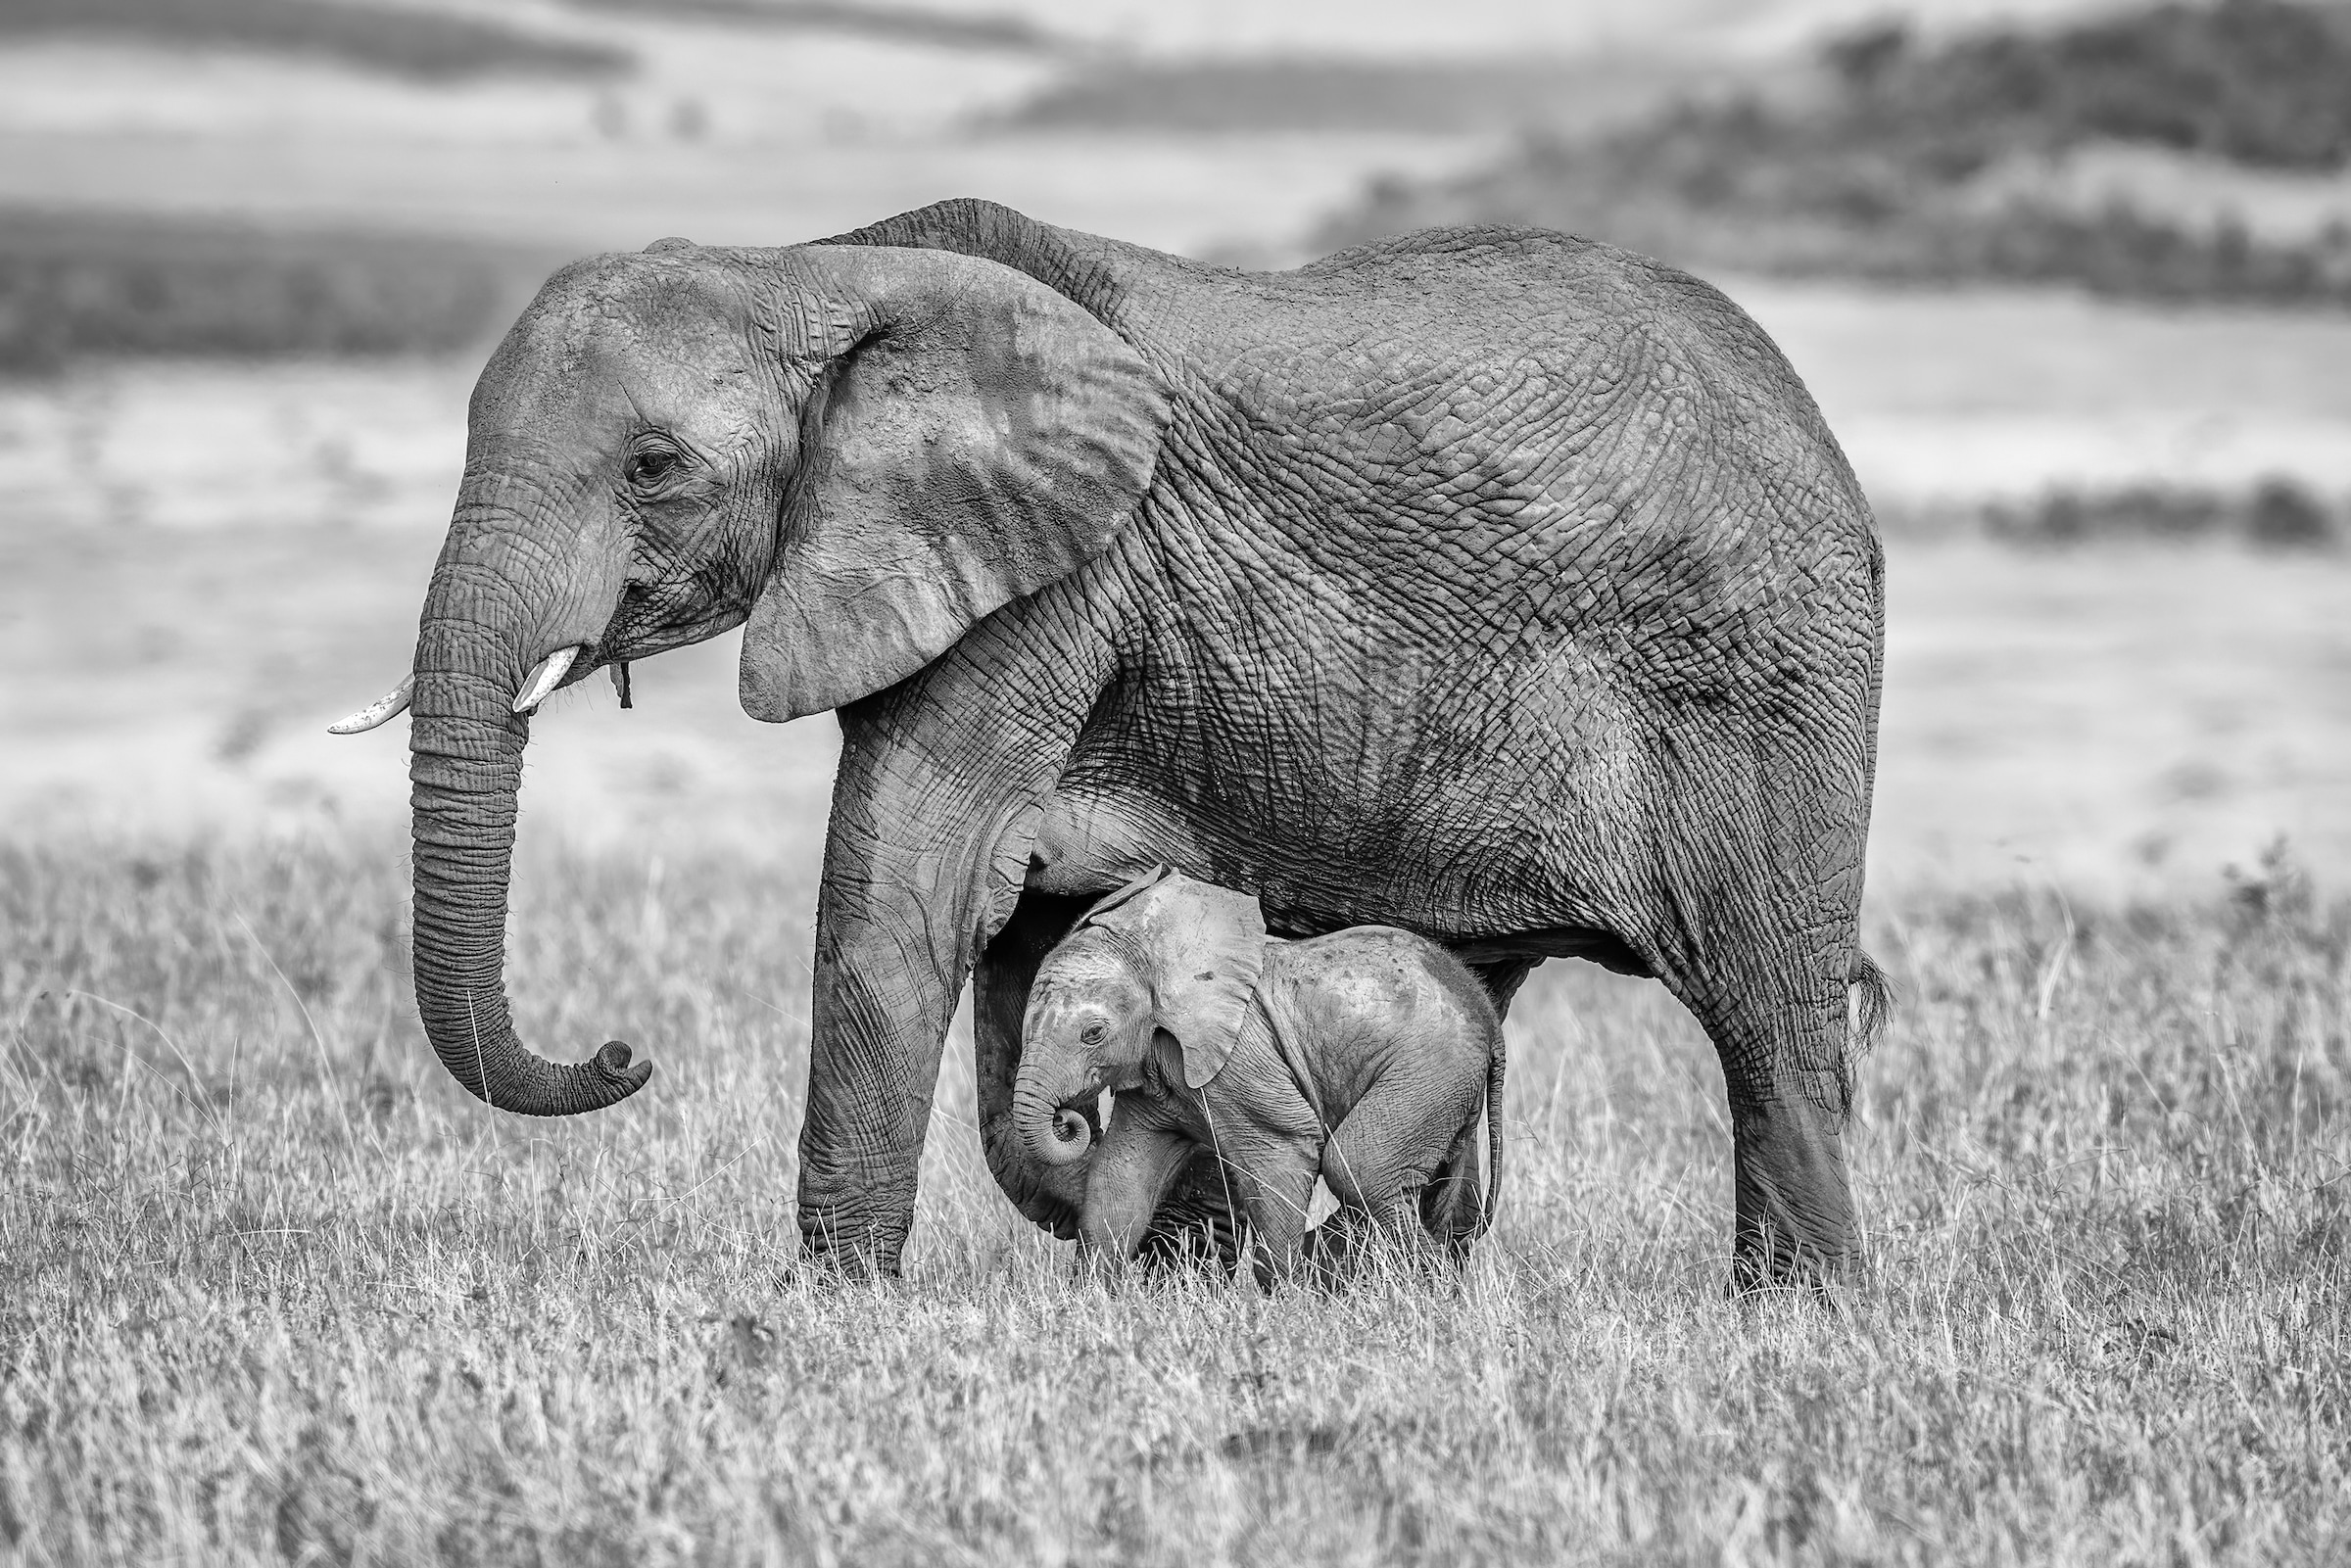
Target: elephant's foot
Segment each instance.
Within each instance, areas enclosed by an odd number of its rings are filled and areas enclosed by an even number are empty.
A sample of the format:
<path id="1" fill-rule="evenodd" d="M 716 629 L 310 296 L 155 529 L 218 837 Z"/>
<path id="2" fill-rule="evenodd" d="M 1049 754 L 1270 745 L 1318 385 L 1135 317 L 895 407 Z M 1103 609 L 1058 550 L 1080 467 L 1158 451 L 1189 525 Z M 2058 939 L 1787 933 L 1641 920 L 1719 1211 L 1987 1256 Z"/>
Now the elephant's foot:
<path id="1" fill-rule="evenodd" d="M 1860 1270 L 1859 1235 L 1843 1152 L 1843 1115 L 1802 1099 L 1786 1099 L 1765 1105 L 1734 1108 L 1736 1220 L 1732 1282 L 1740 1293 L 1782 1288 L 1824 1289 L 1852 1282 Z"/>
<path id="2" fill-rule="evenodd" d="M 898 1278 L 902 1252 L 911 1228 L 914 1204 L 910 1183 L 901 1200 L 897 1193 L 844 1195 L 837 1198 L 807 1181 L 805 1172 L 797 1206 L 803 1268 L 846 1281 Z"/>

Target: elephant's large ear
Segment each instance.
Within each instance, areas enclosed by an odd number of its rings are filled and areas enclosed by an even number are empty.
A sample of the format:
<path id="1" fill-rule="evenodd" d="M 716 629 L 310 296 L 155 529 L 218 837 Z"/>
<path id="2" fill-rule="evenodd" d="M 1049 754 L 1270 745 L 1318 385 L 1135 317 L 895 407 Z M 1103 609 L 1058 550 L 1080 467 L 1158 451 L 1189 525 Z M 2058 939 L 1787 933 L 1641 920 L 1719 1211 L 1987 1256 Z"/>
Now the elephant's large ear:
<path id="1" fill-rule="evenodd" d="M 945 252 L 868 247 L 805 247 L 786 254 L 829 363 L 820 364 L 796 478 L 785 505 L 774 565 L 748 619 L 742 651 L 741 701 L 751 717 L 778 722 L 837 707 L 896 684 L 929 663 L 988 613 L 1056 580 L 1109 546 L 1149 484 L 1169 413 L 1158 379 L 1133 349 L 1079 306 L 1027 275 L 997 262 Z"/>
<path id="2" fill-rule="evenodd" d="M 1177 876 L 1167 876 L 1113 906 L 1088 915 L 1088 923 L 1128 931 L 1147 957 L 1159 1025 L 1176 1037 L 1181 1048 L 1186 1085 L 1197 1091 L 1220 1071 L 1235 1046 L 1265 963 L 1266 927 L 1257 897 Z"/>

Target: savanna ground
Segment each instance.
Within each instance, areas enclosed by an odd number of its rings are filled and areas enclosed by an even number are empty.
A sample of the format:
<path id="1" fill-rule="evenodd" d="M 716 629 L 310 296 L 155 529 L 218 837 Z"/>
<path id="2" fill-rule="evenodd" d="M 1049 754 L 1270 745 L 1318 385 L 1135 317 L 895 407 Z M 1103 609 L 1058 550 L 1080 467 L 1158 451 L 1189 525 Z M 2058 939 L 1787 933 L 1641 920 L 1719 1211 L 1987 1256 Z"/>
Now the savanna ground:
<path id="1" fill-rule="evenodd" d="M 769 732 L 741 720 L 723 644 L 654 660 L 624 718 L 600 684 L 552 703 L 532 748 L 514 952 L 519 1013 L 534 1043 L 570 1058 L 618 1033 L 658 1063 L 651 1092 L 587 1122 L 530 1124 L 484 1114 L 429 1060 L 407 992 L 399 731 L 329 742 L 316 727 L 383 689 L 403 663 L 458 459 L 474 350 L 443 361 L 80 364 L 81 351 L 312 352 L 470 337 L 546 249 L 802 239 L 943 196 L 984 192 L 1049 220 L 1171 248 L 1278 261 L 1378 170 L 1413 181 L 1511 161 L 1508 93 L 1362 96 L 1364 74 L 1424 89 L 1432 28 L 1542 94 L 1530 28 L 1563 48 L 1592 5 L 1257 7 L 994 1 L 1046 27 L 1147 28 L 1146 53 L 1377 43 L 1415 69 L 1176 62 L 1176 96 L 1209 116 L 1127 129 L 1026 112 L 1109 58 L 538 7 L 520 23 L 570 49 L 629 51 L 633 74 L 426 82 L 295 58 L 78 38 L 0 46 L 0 333 L 56 378 L 0 389 L 0 1562 L 845 1560 L 2328 1561 L 2347 1554 L 2342 1319 L 2351 921 L 2351 560 L 2083 526 L 2075 548 L 2018 549 L 1950 523 L 1989 495 L 2059 523 L 2146 484 L 2238 504 L 2273 473 L 2351 515 L 2351 326 L 2340 313 L 2147 309 L 2041 294 L 1927 295 L 1728 279 L 1811 383 L 1890 524 L 1893 606 L 1868 938 L 1903 990 L 1893 1032 L 1862 1069 L 1853 1148 L 1872 1269 L 1841 1303 L 1727 1300 L 1728 1132 L 1706 1045 L 1656 987 L 1552 965 L 1514 1013 L 1505 1217 L 1456 1292 L 1390 1278 L 1338 1298 L 1174 1279 L 1106 1294 L 1008 1212 L 977 1157 L 966 1039 L 950 1043 L 907 1280 L 875 1289 L 799 1278 L 790 1203 L 805 1051 L 811 879 L 834 741 L 827 720 Z M 2340 211 L 2334 183 L 2172 159 L 2139 173 L 2215 189 L 2254 223 Z M 435 32 L 405 11 L 316 24 L 376 50 Z M 278 0 L 180 7 L 110 0 L 109 15 L 296 15 Z M 1649 6 L 1660 36 L 1733 25 L 1718 6 Z M 2219 878 L 2282 829 L 2322 892 L 2282 860 Z M 1607 62 L 1601 84 L 1630 99 L 1671 88 Z M 1793 39 L 1815 8 L 1792 0 L 1756 13 Z M 1112 71 L 1110 119 L 1152 106 Z"/>
<path id="2" fill-rule="evenodd" d="M 1902 991 L 1901 1013 L 1860 1073 L 1852 1155 L 1869 1227 L 1869 1277 L 1841 1301 L 1726 1298 L 1727 1133 L 1709 1051 L 1657 987 L 1554 965 L 1513 1014 L 1506 1207 L 1457 1289 L 1387 1277 L 1338 1297 L 1174 1277 L 1114 1292 L 1071 1278 L 1068 1254 L 1010 1214 L 978 1157 L 965 1042 L 950 1044 L 905 1280 L 867 1288 L 798 1274 L 790 1201 L 805 1052 L 809 885 L 712 860 L 526 851 L 513 945 L 520 1014 L 558 1055 L 624 1033 L 658 1064 L 651 1092 L 601 1117 L 542 1124 L 487 1116 L 445 1079 L 418 1036 L 407 989 L 401 859 L 391 838 L 227 848 L 56 843 L 0 852 L 0 1539 L 11 1561 L 1777 1561 L 2327 1562 L 2351 1546 L 2351 1395 L 2343 1323 L 2351 1205 L 2351 907 L 2326 902 L 2281 859 L 2214 897 L 2091 907 L 2049 892 L 1894 897 L 1873 908 L 1869 937 Z"/>

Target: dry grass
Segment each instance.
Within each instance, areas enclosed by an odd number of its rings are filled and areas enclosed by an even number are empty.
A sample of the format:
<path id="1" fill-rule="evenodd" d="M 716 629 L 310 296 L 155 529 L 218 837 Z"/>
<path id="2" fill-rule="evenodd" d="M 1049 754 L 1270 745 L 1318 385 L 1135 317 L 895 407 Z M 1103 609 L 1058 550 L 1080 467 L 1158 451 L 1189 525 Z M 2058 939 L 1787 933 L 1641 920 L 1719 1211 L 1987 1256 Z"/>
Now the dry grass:
<path id="1" fill-rule="evenodd" d="M 555 1125 L 496 1118 L 460 1097 L 421 1047 L 405 994 L 402 868 L 389 845 L 0 851 L 0 1000 L 11 1027 L 0 1074 L 0 1554 L 17 1561 L 2322 1561 L 2351 1545 L 2344 1329 L 2351 909 L 2323 905 L 2277 866 L 2221 904 L 2085 910 L 2047 894 L 1912 900 L 1881 909 L 1872 934 L 1907 1004 L 1866 1071 L 1856 1147 L 1875 1272 L 1837 1314 L 1808 1300 L 1725 1301 L 1726 1140 L 1703 1042 L 1656 988 L 1575 969 L 1544 974 L 1515 1014 L 1506 1214 L 1458 1293 L 1394 1282 L 1336 1298 L 1171 1281 L 1113 1294 L 1070 1280 L 1058 1250 L 1010 1218 L 977 1159 L 963 1057 L 945 1074 L 908 1279 L 880 1289 L 796 1278 L 789 1203 L 804 1047 L 808 887 L 707 865 L 527 855 L 516 932 L 520 1007 L 540 1042 L 571 1055 L 616 1031 L 649 1048 L 660 1072 L 648 1095 L 600 1118 Z"/>

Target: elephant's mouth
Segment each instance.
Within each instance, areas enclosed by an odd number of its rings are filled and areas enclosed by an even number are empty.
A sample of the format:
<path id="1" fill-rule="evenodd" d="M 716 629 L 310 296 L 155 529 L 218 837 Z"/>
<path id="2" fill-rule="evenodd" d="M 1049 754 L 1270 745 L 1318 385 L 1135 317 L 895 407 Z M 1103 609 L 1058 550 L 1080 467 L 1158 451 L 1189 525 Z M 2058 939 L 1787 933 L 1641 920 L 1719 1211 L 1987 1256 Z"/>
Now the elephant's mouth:
<path id="1" fill-rule="evenodd" d="M 748 616 L 744 609 L 719 608 L 690 621 L 665 623 L 648 627 L 626 626 L 616 622 L 597 648 L 597 666 L 639 661 L 669 650 L 700 642 L 741 626 Z"/>
<path id="2" fill-rule="evenodd" d="M 684 576 L 655 581 L 632 580 L 623 590 L 621 600 L 601 640 L 593 648 L 595 667 L 646 659 L 666 651 L 703 641 L 736 628 L 746 620 L 754 594 L 752 585 L 730 583 L 734 574 L 712 566 Z"/>

